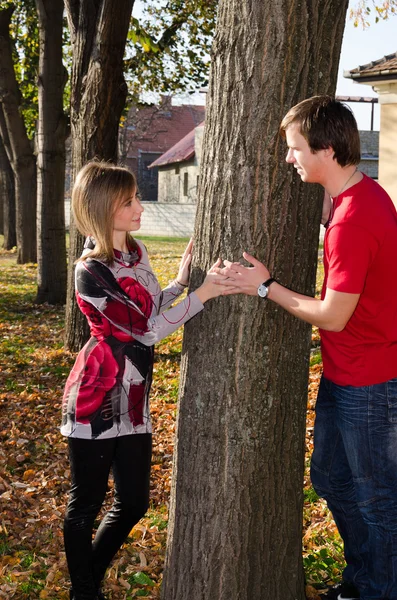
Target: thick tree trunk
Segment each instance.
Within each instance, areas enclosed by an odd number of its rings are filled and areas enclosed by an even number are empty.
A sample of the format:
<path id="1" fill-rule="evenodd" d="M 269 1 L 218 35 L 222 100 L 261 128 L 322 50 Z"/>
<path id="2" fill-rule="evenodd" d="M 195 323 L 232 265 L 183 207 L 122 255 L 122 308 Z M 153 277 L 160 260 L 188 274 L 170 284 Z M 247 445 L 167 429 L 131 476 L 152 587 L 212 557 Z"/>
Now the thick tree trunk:
<path id="1" fill-rule="evenodd" d="M 1 135 L 0 136 L 0 193 L 2 198 L 0 202 L 1 207 L 2 205 L 3 223 L 2 232 L 4 236 L 3 249 L 9 250 L 16 246 L 16 225 L 15 202 L 15 195 L 14 176 L 12 170 L 4 145 Z M 0 120 L 2 117 L 2 110 L 0 105 Z"/>
<path id="2" fill-rule="evenodd" d="M 39 19 L 40 54 L 38 86 L 39 92 L 39 118 L 37 134 L 37 147 L 38 151 L 37 164 L 37 205 L 38 292 L 36 299 L 37 303 L 47 302 L 51 304 L 66 303 L 66 269 L 65 215 L 64 202 L 65 168 L 65 142 L 67 131 L 67 121 L 63 111 L 63 93 L 67 75 L 62 59 L 63 13 L 64 7 L 63 0 L 35 0 Z"/>
<path id="3" fill-rule="evenodd" d="M 14 173 L 16 202 L 16 227 L 18 254 L 17 263 L 36 262 L 36 160 L 32 149 L 32 145 L 27 135 L 23 119 L 19 110 L 19 103 L 20 94 L 14 72 L 9 32 L 9 28 L 13 7 L 0 10 L 0 96 L 4 117 L 4 123 L 7 129 L 7 134 L 1 129 L 1 134 L 4 141 L 5 135 L 9 135 L 10 145 L 10 153 L 8 157 Z"/>
<path id="4" fill-rule="evenodd" d="M 117 157 L 118 126 L 127 95 L 127 88 L 123 73 L 123 56 L 134 0 L 98 0 L 88 3 L 78 0 L 65 0 L 65 4 L 71 36 L 73 52 L 71 114 L 72 140 L 72 182 L 82 166 L 90 159 L 96 157 L 101 159 L 115 161 Z M 87 338 L 87 323 L 76 305 L 74 291 L 74 262 L 81 252 L 84 240 L 77 231 L 71 217 L 70 234 L 70 250 L 69 259 L 65 346 L 71 350 L 79 350 Z"/>
<path id="5" fill-rule="evenodd" d="M 195 600 L 270 600 L 301 599 L 305 598 L 301 550 L 305 418 L 311 329 L 267 300 L 245 296 L 217 299 L 185 327 L 179 409 L 166 563 L 162 593 L 164 600 L 191 598 Z M 221 0 L 213 49 L 195 233 L 195 253 L 192 275 L 193 289 L 202 281 L 203 272 L 219 256 L 241 261 L 244 248 L 265 262 L 272 275 L 288 286 L 306 294 L 314 293 L 322 194 L 317 186 L 305 186 L 285 162 L 286 146 L 277 133 L 281 119 L 292 105 L 316 93 L 334 93 L 348 0 L 318 0 L 259 2 L 255 0 Z"/>

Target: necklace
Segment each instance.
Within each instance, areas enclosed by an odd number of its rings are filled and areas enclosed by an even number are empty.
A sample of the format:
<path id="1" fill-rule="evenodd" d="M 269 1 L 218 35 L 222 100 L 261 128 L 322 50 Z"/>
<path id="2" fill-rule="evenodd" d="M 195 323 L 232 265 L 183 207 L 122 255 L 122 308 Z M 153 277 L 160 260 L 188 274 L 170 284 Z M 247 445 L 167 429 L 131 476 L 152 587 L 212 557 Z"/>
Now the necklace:
<path id="1" fill-rule="evenodd" d="M 353 177 L 357 171 L 358 170 L 357 167 L 356 167 L 352 174 L 351 174 L 338 193 L 335 197 L 332 197 L 331 195 L 332 200 L 336 200 L 338 197 L 344 190 L 347 185 Z"/>
<path id="2" fill-rule="evenodd" d="M 331 208 L 330 215 L 328 220 L 323 227 L 327 228 L 331 224 L 334 214 L 336 201 L 341 193 L 342 193 L 350 181 L 357 172 L 358 171 L 357 167 L 356 167 L 352 174 L 349 177 L 340 190 L 337 195 L 333 197 L 330 194 L 331 202 Z"/>

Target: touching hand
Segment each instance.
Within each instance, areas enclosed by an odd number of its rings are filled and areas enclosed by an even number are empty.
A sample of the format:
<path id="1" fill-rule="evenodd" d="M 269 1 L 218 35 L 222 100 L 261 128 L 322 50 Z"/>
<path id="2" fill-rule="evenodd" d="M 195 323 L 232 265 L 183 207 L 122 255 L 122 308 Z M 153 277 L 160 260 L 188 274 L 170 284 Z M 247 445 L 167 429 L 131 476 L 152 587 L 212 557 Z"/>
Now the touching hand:
<path id="1" fill-rule="evenodd" d="M 207 273 L 206 277 L 203 283 L 195 292 L 201 301 L 203 303 L 210 299 L 223 295 L 230 295 L 239 291 L 235 286 L 225 285 L 228 277 L 221 273 L 219 268 L 221 263 L 221 259 L 218 259 Z"/>
<path id="2" fill-rule="evenodd" d="M 267 268 L 259 261 L 251 255 L 245 252 L 244 251 L 243 256 L 246 261 L 252 265 L 251 267 L 244 266 L 239 263 L 226 260 L 223 261 L 225 267 L 217 269 L 217 273 L 222 274 L 228 278 L 222 283 L 225 287 L 229 286 L 236 290 L 235 292 L 244 293 L 250 295 L 257 295 L 258 287 L 268 279 L 270 278 L 270 274 Z"/>
<path id="3" fill-rule="evenodd" d="M 189 282 L 190 269 L 192 257 L 193 239 L 190 240 L 183 254 L 180 262 L 179 269 L 177 277 L 177 282 L 183 285 L 187 286 Z"/>

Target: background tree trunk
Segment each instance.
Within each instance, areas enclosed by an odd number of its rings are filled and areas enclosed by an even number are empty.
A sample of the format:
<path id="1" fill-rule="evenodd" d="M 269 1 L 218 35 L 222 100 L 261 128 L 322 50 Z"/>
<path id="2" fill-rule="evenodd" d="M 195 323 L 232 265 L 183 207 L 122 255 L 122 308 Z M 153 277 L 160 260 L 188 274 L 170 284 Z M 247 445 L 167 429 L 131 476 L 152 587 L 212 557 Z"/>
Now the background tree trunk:
<path id="1" fill-rule="evenodd" d="M 2 145 L 1 138 L 0 139 L 0 234 L 3 235 L 4 233 L 4 194 L 4 186 L 3 179 L 4 181 L 4 176 L 1 171 L 1 154 L 2 150 L 1 145 Z"/>
<path id="2" fill-rule="evenodd" d="M 127 95 L 127 88 L 123 73 L 123 56 L 134 0 L 98 0 L 88 3 L 78 0 L 65 0 L 73 51 L 71 113 L 72 143 L 72 183 L 79 169 L 89 160 L 95 157 L 106 160 L 117 161 L 118 126 Z M 70 232 L 70 250 L 69 259 L 65 346 L 70 350 L 78 351 L 87 339 L 88 331 L 86 321 L 76 305 L 74 291 L 74 262 L 81 253 L 83 245 L 83 238 L 77 231 L 71 217 Z"/>
<path id="3" fill-rule="evenodd" d="M 261 298 L 239 296 L 219 299 L 186 326 L 184 339 L 179 408 L 166 562 L 162 593 L 165 600 L 189 598 L 196 600 L 284 600 L 305 598 L 301 550 L 305 421 L 311 327 Z M 310 295 L 314 294 L 322 195 L 318 186 L 304 186 L 285 160 L 286 146 L 278 134 L 279 125 L 287 110 L 299 101 L 316 93 L 334 93 L 348 0 L 318 0 L 259 2 L 255 0 L 221 0 L 213 51 L 195 232 L 195 251 L 191 285 L 193 289 L 202 281 L 203 273 L 218 256 L 240 261 L 244 248 L 265 262 L 273 276 L 289 287 Z"/>
<path id="4" fill-rule="evenodd" d="M 2 232 L 4 236 L 3 249 L 9 250 L 16 246 L 16 233 L 15 224 L 16 220 L 15 213 L 15 195 L 14 178 L 1 135 L 0 136 L 0 193 L 2 197 L 0 204 L 2 208 L 3 220 L 3 225 Z M 0 120 L 2 117 L 2 110 L 0 105 Z"/>
<path id="5" fill-rule="evenodd" d="M 38 272 L 38 290 L 36 299 L 38 303 L 47 302 L 51 304 L 66 303 L 66 256 L 64 190 L 65 182 L 65 143 L 67 131 L 67 121 L 63 111 L 63 93 L 67 75 L 62 59 L 63 15 L 64 5 L 62 0 L 36 0 L 36 6 L 39 19 L 40 53 L 38 86 L 39 92 L 39 118 L 37 134 L 37 147 L 38 151 L 37 164 L 38 169 L 37 186 L 38 219 L 37 224 Z"/>
<path id="6" fill-rule="evenodd" d="M 4 123 L 7 129 L 7 134 L 2 129 L 1 133 L 3 141 L 8 134 L 10 143 L 10 152 L 8 157 L 14 173 L 16 204 L 16 231 L 18 252 L 17 263 L 36 262 L 36 162 L 31 143 L 27 135 L 23 119 L 19 110 L 20 94 L 14 72 L 9 31 L 10 22 L 14 7 L 0 9 L 0 99 L 4 116 Z M 6 151 L 9 151 L 6 144 Z"/>

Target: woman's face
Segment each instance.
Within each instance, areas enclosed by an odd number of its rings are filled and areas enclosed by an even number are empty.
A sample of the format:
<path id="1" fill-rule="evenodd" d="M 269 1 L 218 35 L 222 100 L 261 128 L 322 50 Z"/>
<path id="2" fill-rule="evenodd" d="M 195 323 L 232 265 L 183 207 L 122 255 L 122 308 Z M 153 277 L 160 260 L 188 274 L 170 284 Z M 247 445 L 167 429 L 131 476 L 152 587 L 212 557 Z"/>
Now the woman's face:
<path id="1" fill-rule="evenodd" d="M 137 190 L 135 189 L 132 193 L 128 194 L 118 202 L 118 204 L 113 216 L 113 227 L 114 231 L 124 232 L 135 231 L 139 230 L 141 223 L 141 215 L 144 209 L 137 195 Z"/>

